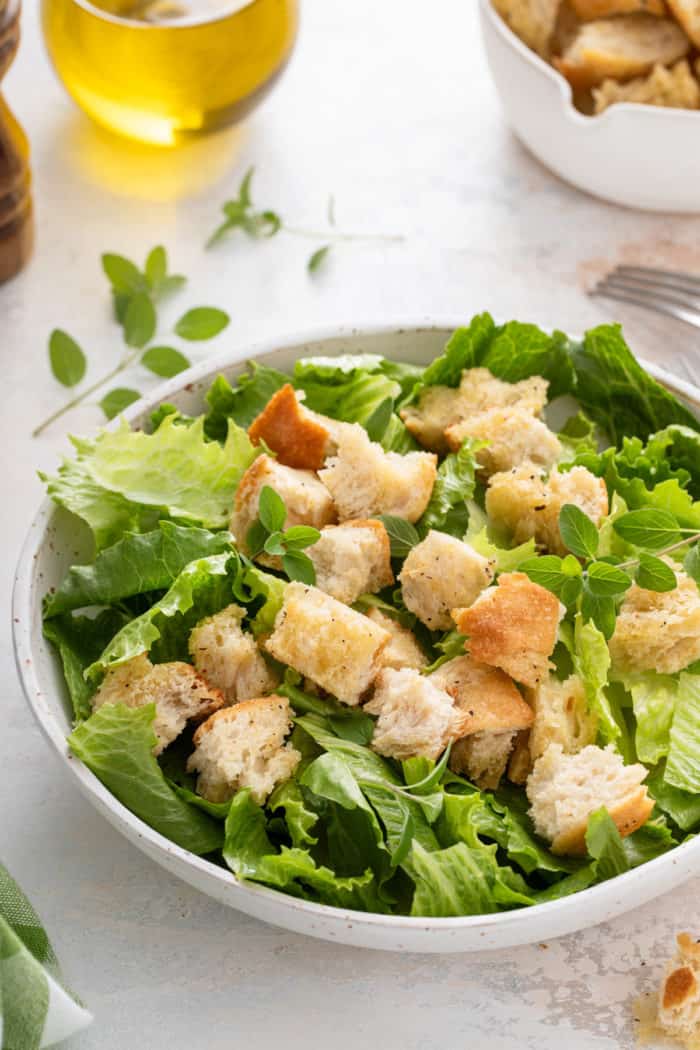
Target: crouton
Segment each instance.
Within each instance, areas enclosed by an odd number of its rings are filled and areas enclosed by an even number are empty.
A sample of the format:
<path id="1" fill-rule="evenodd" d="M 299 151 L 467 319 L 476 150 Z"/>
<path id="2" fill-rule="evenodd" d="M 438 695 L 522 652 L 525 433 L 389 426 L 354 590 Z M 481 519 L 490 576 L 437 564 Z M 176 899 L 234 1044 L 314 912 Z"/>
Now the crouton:
<path id="1" fill-rule="evenodd" d="M 646 75 L 657 65 L 669 66 L 687 55 L 691 44 L 682 29 L 673 21 L 648 14 L 627 14 L 615 18 L 598 20 L 582 25 L 574 39 L 559 58 L 554 58 L 554 64 L 573 86 L 582 88 L 595 86 L 610 78 L 624 80 Z"/>
<path id="2" fill-rule="evenodd" d="M 377 608 L 372 608 L 366 614 L 369 619 L 389 633 L 390 641 L 381 654 L 381 666 L 397 669 L 410 668 L 421 670 L 427 666 L 428 660 L 422 647 L 411 630 L 403 626 L 394 618 L 385 614 Z"/>
<path id="3" fill-rule="evenodd" d="M 351 605 L 361 594 L 374 593 L 394 582 L 391 561 L 389 538 L 383 524 L 375 519 L 349 521 L 339 526 L 328 526 L 323 529 L 319 541 L 305 550 L 315 567 L 317 587 L 338 600 Z"/>
<path id="4" fill-rule="evenodd" d="M 232 603 L 213 616 L 201 621 L 191 632 L 188 645 L 194 665 L 210 684 L 220 689 L 228 705 L 272 693 L 278 683 L 278 677 L 268 665 L 260 652 L 252 635 L 242 629 L 241 622 L 246 610 Z"/>
<path id="5" fill-rule="evenodd" d="M 423 514 L 430 499 L 437 472 L 437 457 L 431 453 L 413 452 L 403 455 L 393 452 L 385 452 L 378 443 L 372 442 L 359 424 L 354 424 L 341 433 L 338 439 L 337 454 L 331 457 L 318 475 L 334 499 L 340 522 L 356 518 L 369 518 L 384 514 L 398 516 L 414 523 Z"/>
<path id="6" fill-rule="evenodd" d="M 598 478 L 585 468 L 578 466 L 561 473 L 554 468 L 546 482 L 537 466 L 530 463 L 524 463 L 510 471 L 496 474 L 490 478 L 485 504 L 488 516 L 495 523 L 506 527 L 517 545 L 533 537 L 548 552 L 563 555 L 567 553 L 559 528 L 559 517 L 562 506 L 569 503 L 578 506 L 597 526 L 607 514 L 609 507 L 607 490 L 603 478 Z"/>
<path id="7" fill-rule="evenodd" d="M 562 681 L 550 674 L 533 689 L 527 690 L 526 695 L 534 713 L 534 719 L 528 743 L 529 751 L 533 761 L 540 757 L 551 743 L 559 744 L 565 753 L 576 753 L 595 741 L 597 734 L 597 719 L 594 713 L 589 712 L 584 686 L 580 678 L 575 674 Z"/>
<path id="8" fill-rule="evenodd" d="M 459 736 L 464 722 L 464 715 L 455 709 L 451 696 L 415 670 L 385 668 L 378 676 L 374 694 L 363 710 L 378 717 L 371 743 L 371 749 L 384 756 L 403 759 L 419 755 L 435 760 L 451 740 Z"/>
<path id="9" fill-rule="evenodd" d="M 665 559 L 672 567 L 677 577 L 677 586 L 673 591 L 657 592 L 646 590 L 635 584 L 629 589 L 619 610 L 614 633 L 608 644 L 615 670 L 641 672 L 653 670 L 661 674 L 674 674 L 700 658 L 700 592 L 694 580 L 669 559 Z"/>
<path id="10" fill-rule="evenodd" d="M 199 727 L 194 736 L 195 750 L 188 759 L 187 770 L 198 774 L 196 789 L 199 795 L 214 803 L 226 802 L 238 789 L 249 788 L 253 799 L 260 804 L 264 803 L 276 785 L 288 779 L 293 773 L 301 758 L 300 753 L 289 744 L 285 744 L 285 738 L 292 727 L 292 715 L 288 700 L 275 694 L 267 697 L 251 699 L 217 712 Z"/>
<path id="11" fill-rule="evenodd" d="M 657 16 L 666 16 L 668 11 L 664 0 L 569 0 L 570 6 L 581 21 L 590 21 L 612 17 L 625 14 L 644 13 Z"/>
<path id="12" fill-rule="evenodd" d="M 354 706 L 358 704 L 381 668 L 381 653 L 390 641 L 389 633 L 361 613 L 357 612 L 316 588 L 293 582 L 285 590 L 283 606 L 276 618 L 273 633 L 264 644 L 273 657 L 304 675 L 347 705 Z"/>
<path id="13" fill-rule="evenodd" d="M 629 102 L 663 107 L 696 110 L 700 108 L 700 85 L 693 74 L 687 61 L 683 59 L 670 69 L 657 65 L 648 77 L 637 78 L 625 84 L 612 80 L 605 80 L 599 88 L 593 90 L 594 108 L 597 115 L 612 105 L 621 102 Z"/>
<path id="14" fill-rule="evenodd" d="M 526 44 L 543 57 L 548 57 L 550 40 L 553 32 L 561 0 L 493 0 L 494 7 L 517 36 Z"/>
<path id="15" fill-rule="evenodd" d="M 546 402 L 548 382 L 538 375 L 515 383 L 508 383 L 494 377 L 488 369 L 479 367 L 463 371 L 459 387 L 453 388 L 439 385 L 426 387 L 419 396 L 418 402 L 401 410 L 400 414 L 407 428 L 424 447 L 439 453 L 448 452 L 448 445 L 445 435 L 447 428 L 469 417 L 478 415 L 488 410 L 511 408 L 521 410 L 533 416 L 540 416 Z"/>
<path id="16" fill-rule="evenodd" d="M 242 477 L 236 492 L 230 528 L 240 549 L 247 552 L 246 537 L 251 526 L 257 518 L 260 493 L 263 487 L 267 485 L 274 489 L 285 502 L 287 513 L 284 527 L 303 524 L 319 529 L 338 520 L 331 495 L 312 471 L 301 470 L 283 465 L 267 455 L 261 455 L 255 460 Z"/>
<path id="17" fill-rule="evenodd" d="M 467 544 L 450 535 L 431 529 L 427 536 L 409 552 L 399 576 L 405 605 L 423 623 L 432 630 L 448 630 L 452 627 L 451 612 L 452 608 L 469 606 L 493 580 L 494 570 L 491 563 Z"/>
<path id="18" fill-rule="evenodd" d="M 92 699 L 93 711 L 105 704 L 123 704 L 134 709 L 155 702 L 156 711 L 153 727 L 157 742 L 152 752 L 157 756 L 181 734 L 188 722 L 205 718 L 224 706 L 224 698 L 220 690 L 213 687 L 190 665 L 182 662 L 152 664 L 146 654 L 141 654 L 108 671 L 100 687 Z"/>
<path id="19" fill-rule="evenodd" d="M 672 13 L 678 21 L 696 48 L 700 48 L 700 0 L 667 0 Z"/>
<path id="20" fill-rule="evenodd" d="M 690 1050 L 697 1050 L 700 1046 L 700 942 L 686 933 L 679 933 L 676 938 L 678 950 L 676 957 L 668 965 L 659 996 L 656 1023 L 657 1029 L 683 1044 Z"/>
<path id="21" fill-rule="evenodd" d="M 505 769 L 517 733 L 528 729 L 533 723 L 533 713 L 510 678 L 499 669 L 478 663 L 466 654 L 448 661 L 429 676 L 429 680 L 452 696 L 456 707 L 465 717 L 462 735 L 453 746 L 450 756 L 450 766 L 455 772 L 465 774 L 481 788 L 496 788 Z"/>
<path id="22" fill-rule="evenodd" d="M 557 437 L 542 420 L 521 409 L 515 408 L 494 408 L 472 416 L 447 428 L 445 435 L 450 450 L 457 451 L 467 437 L 487 441 L 487 445 L 476 452 L 476 458 L 482 473 L 487 476 L 514 468 L 525 461 L 531 462 L 543 468 L 550 468 L 561 456 L 561 446 Z"/>
<path id="23" fill-rule="evenodd" d="M 322 418 L 310 414 L 300 402 L 291 384 L 287 384 L 275 393 L 264 409 L 253 421 L 247 432 L 253 444 L 258 445 L 263 441 L 267 447 L 277 454 L 278 462 L 289 467 L 310 470 L 318 470 L 323 466 L 329 449 L 329 432 L 323 424 Z"/>
<path id="24" fill-rule="evenodd" d="M 518 682 L 533 687 L 546 675 L 551 665 L 548 659 L 555 646 L 562 608 L 555 595 L 529 579 L 525 574 L 516 572 L 500 575 L 497 587 L 489 588 L 469 608 L 453 610 L 452 616 L 460 632 L 468 636 L 466 645 L 473 659 L 502 669 Z"/>
<path id="25" fill-rule="evenodd" d="M 529 748 L 529 741 L 530 733 L 528 729 L 516 734 L 508 761 L 507 772 L 508 779 L 515 784 L 524 785 L 532 769 L 532 759 Z"/>
<path id="26" fill-rule="evenodd" d="M 627 836 L 644 824 L 651 814 L 654 804 L 642 782 L 648 773 L 642 764 L 624 765 L 621 756 L 610 747 L 605 749 L 590 744 L 575 754 L 566 754 L 559 744 L 552 744 L 536 762 L 526 785 L 526 791 L 530 806 L 529 812 L 538 835 L 549 841 L 553 852 L 559 854 L 581 855 L 586 852 L 585 836 L 590 815 L 604 805 L 622 836 Z"/>

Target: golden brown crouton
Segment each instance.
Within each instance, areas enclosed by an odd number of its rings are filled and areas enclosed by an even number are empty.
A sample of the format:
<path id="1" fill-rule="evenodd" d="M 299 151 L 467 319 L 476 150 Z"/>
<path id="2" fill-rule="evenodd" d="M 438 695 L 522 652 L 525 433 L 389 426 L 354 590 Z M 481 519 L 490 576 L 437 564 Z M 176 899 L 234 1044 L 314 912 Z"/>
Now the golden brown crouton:
<path id="1" fill-rule="evenodd" d="M 546 482 L 538 466 L 530 463 L 524 463 L 511 471 L 495 474 L 490 480 L 486 496 L 486 511 L 492 521 L 507 528 L 516 544 L 534 537 L 538 544 L 550 552 L 562 555 L 567 553 L 559 528 L 559 516 L 563 504 L 576 504 L 597 526 L 608 513 L 608 496 L 605 482 L 580 465 L 566 472 L 552 470 Z"/>
<path id="2" fill-rule="evenodd" d="M 654 804 L 642 782 L 648 773 L 642 764 L 624 765 L 621 756 L 611 748 L 603 749 L 591 744 L 575 754 L 566 754 L 559 744 L 552 744 L 537 761 L 526 785 L 526 791 L 530 804 L 530 814 L 537 833 L 550 842 L 553 853 L 579 855 L 586 852 L 585 836 L 591 814 L 604 805 L 622 836 L 627 836 L 644 824 L 651 814 Z"/>
<path id="3" fill-rule="evenodd" d="M 575 674 L 562 681 L 550 674 L 534 688 L 526 691 L 526 696 L 535 714 L 529 740 L 529 750 L 533 761 L 540 757 L 551 743 L 558 743 L 565 753 L 574 753 L 595 742 L 597 734 L 597 719 L 594 713 L 589 712 L 584 686 L 580 678 Z"/>
<path id="4" fill-rule="evenodd" d="M 696 47 L 700 47 L 700 4 L 699 0 L 667 0 L 673 14 L 679 22 Z"/>
<path id="5" fill-rule="evenodd" d="M 642 13 L 659 16 L 667 15 L 668 11 L 664 0 L 567 0 L 577 16 L 582 21 L 591 21 L 625 14 Z"/>
<path id="6" fill-rule="evenodd" d="M 155 703 L 156 711 L 153 728 L 157 741 L 153 754 L 158 755 L 181 734 L 187 723 L 205 718 L 224 705 L 224 698 L 220 690 L 212 686 L 188 664 L 179 661 L 153 665 L 146 654 L 141 654 L 110 670 L 92 700 L 93 711 L 107 703 L 116 704 L 121 703 L 133 708 Z"/>
<path id="7" fill-rule="evenodd" d="M 398 670 L 387 668 L 379 673 L 373 698 L 363 707 L 366 712 L 378 716 L 371 744 L 372 749 L 380 754 L 401 760 L 416 756 L 424 756 L 435 760 L 449 742 L 460 735 L 465 720 L 464 714 L 456 709 L 451 696 L 414 669 Z"/>
<path id="8" fill-rule="evenodd" d="M 201 725 L 194 736 L 195 750 L 188 760 L 187 769 L 191 772 L 198 772 L 197 793 L 212 802 L 219 803 L 227 801 L 240 788 L 250 788 L 253 799 L 260 804 L 264 802 L 276 785 L 288 779 L 300 761 L 301 754 L 284 740 L 292 727 L 291 709 L 287 699 L 276 695 L 251 699 L 217 712 Z"/>
<path id="9" fill-rule="evenodd" d="M 248 429 L 248 434 L 253 444 L 258 445 L 261 441 L 277 455 L 278 462 L 290 467 L 316 471 L 322 467 L 328 453 L 329 433 L 320 418 L 309 413 L 299 401 L 291 384 L 286 384 L 275 393 L 264 409 L 255 419 Z"/>
<path id="10" fill-rule="evenodd" d="M 675 1039 L 690 1050 L 698 1050 L 700 1043 L 700 942 L 686 933 L 681 933 L 676 936 L 678 951 L 675 959 L 669 963 L 659 996 L 656 1026 L 662 1033 Z"/>
<path id="11" fill-rule="evenodd" d="M 675 590 L 664 592 L 647 591 L 635 584 L 628 591 L 618 613 L 615 630 L 609 644 L 613 664 L 617 670 L 642 672 L 652 670 L 662 674 L 674 674 L 700 658 L 700 592 L 695 581 L 669 559 L 665 559 L 672 567 L 678 580 Z"/>
<path id="12" fill-rule="evenodd" d="M 450 767 L 456 772 L 465 774 L 481 788 L 496 788 L 503 773 L 517 733 L 532 726 L 533 713 L 510 678 L 498 668 L 478 663 L 467 655 L 449 660 L 429 676 L 429 680 L 452 696 L 456 706 L 465 717 L 462 735 L 453 746 L 450 756 Z"/>
<path id="13" fill-rule="evenodd" d="M 286 587 L 283 606 L 276 618 L 272 635 L 266 641 L 266 648 L 274 658 L 300 672 L 341 701 L 351 706 L 357 705 L 373 681 L 381 667 L 381 653 L 390 641 L 390 634 L 369 619 L 316 588 L 293 582 Z"/>
<path id="14" fill-rule="evenodd" d="M 361 594 L 374 593 L 395 582 L 391 566 L 390 543 L 385 527 L 376 519 L 350 520 L 338 526 L 328 526 L 322 529 L 319 541 L 307 549 L 306 553 L 314 564 L 316 575 L 316 587 L 346 604 L 353 604 Z"/>
<path id="15" fill-rule="evenodd" d="M 493 0 L 494 7 L 518 37 L 530 47 L 544 57 L 548 57 L 550 40 L 554 29 L 561 0 Z"/>
<path id="16" fill-rule="evenodd" d="M 494 571 L 491 563 L 467 544 L 452 536 L 432 529 L 426 537 L 409 552 L 399 576 L 405 606 L 431 630 L 448 630 L 452 627 L 451 610 L 456 607 L 465 607 L 471 604 L 493 579 Z"/>
<path id="17" fill-rule="evenodd" d="M 457 451 L 467 437 L 489 443 L 475 453 L 482 474 L 487 476 L 514 468 L 525 461 L 531 462 L 542 468 L 548 468 L 557 462 L 561 454 L 561 446 L 557 437 L 542 420 L 524 410 L 516 408 L 493 408 L 469 417 L 447 428 L 445 435 L 450 450 Z"/>
<path id="18" fill-rule="evenodd" d="M 266 455 L 260 455 L 243 475 L 236 492 L 230 527 L 240 549 L 247 553 L 246 538 L 250 527 L 257 518 L 260 493 L 264 486 L 269 486 L 276 491 L 285 502 L 287 512 L 284 527 L 303 524 L 319 529 L 338 520 L 331 495 L 313 472 L 285 466 Z"/>
<path id="19" fill-rule="evenodd" d="M 613 80 L 605 80 L 601 86 L 593 91 L 595 113 L 599 114 L 615 103 L 627 102 L 665 107 L 695 110 L 700 108 L 700 85 L 693 74 L 687 61 L 683 59 L 670 69 L 657 64 L 649 76 L 635 79 L 623 84 Z"/>
<path id="20" fill-rule="evenodd" d="M 390 637 L 389 643 L 381 653 L 381 666 L 395 669 L 410 668 L 421 670 L 427 666 L 428 660 L 422 647 L 411 630 L 401 625 L 396 619 L 387 615 L 377 608 L 372 608 L 365 613 L 369 619 L 389 633 Z"/>
<path id="21" fill-rule="evenodd" d="M 338 437 L 336 454 L 328 459 L 325 467 L 319 473 L 320 479 L 332 495 L 341 522 L 357 518 L 371 518 L 383 514 L 401 517 L 413 523 L 423 514 L 430 499 L 437 472 L 437 456 L 424 452 L 410 452 L 404 455 L 394 452 L 385 452 L 378 443 L 370 441 L 365 430 L 358 424 L 348 425 Z"/>
<path id="22" fill-rule="evenodd" d="M 550 666 L 549 659 L 556 643 L 557 631 L 561 613 L 560 604 L 555 595 L 534 583 L 524 573 L 509 573 L 499 576 L 498 586 L 487 590 L 468 609 L 454 609 L 452 615 L 459 631 L 468 636 L 466 646 L 474 660 L 500 668 L 517 681 L 533 687 L 546 675 Z"/>
<path id="23" fill-rule="evenodd" d="M 228 705 L 272 693 L 278 683 L 278 677 L 268 665 L 260 652 L 252 635 L 242 629 L 241 623 L 246 611 L 233 603 L 211 617 L 202 620 L 191 632 L 189 642 L 189 651 L 196 668 L 208 682 L 221 690 Z"/>
<path id="24" fill-rule="evenodd" d="M 612 18 L 589 22 L 581 26 L 573 41 L 560 57 L 554 59 L 554 64 L 575 88 L 593 87 L 608 78 L 627 80 L 648 74 L 656 64 L 669 66 L 685 56 L 690 48 L 690 42 L 680 27 L 673 21 L 648 14 L 630 14 Z"/>

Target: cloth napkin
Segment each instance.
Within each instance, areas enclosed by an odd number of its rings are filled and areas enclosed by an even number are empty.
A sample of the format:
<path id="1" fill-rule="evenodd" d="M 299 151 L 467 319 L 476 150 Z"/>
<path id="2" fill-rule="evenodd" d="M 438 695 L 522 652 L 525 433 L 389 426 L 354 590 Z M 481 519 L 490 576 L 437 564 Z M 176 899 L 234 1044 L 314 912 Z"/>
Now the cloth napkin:
<path id="1" fill-rule="evenodd" d="M 28 900 L 4 867 L 0 863 L 0 1050 L 39 1050 L 66 1039 L 88 1025 L 93 1018 L 63 984 L 55 955 L 41 922 Z"/>

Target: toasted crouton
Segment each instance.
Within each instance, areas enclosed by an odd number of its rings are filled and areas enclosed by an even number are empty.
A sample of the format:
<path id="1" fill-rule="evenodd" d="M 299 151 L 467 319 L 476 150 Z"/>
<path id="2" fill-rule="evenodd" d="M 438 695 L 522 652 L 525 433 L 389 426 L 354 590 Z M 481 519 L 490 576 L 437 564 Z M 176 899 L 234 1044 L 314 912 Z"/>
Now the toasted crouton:
<path id="1" fill-rule="evenodd" d="M 373 622 L 388 632 L 391 639 L 381 655 L 381 662 L 382 666 L 396 669 L 409 668 L 420 670 L 427 666 L 428 660 L 422 647 L 411 630 L 403 626 L 395 619 L 376 608 L 372 608 L 366 614 Z"/>
<path id="2" fill-rule="evenodd" d="M 561 613 L 560 603 L 555 595 L 529 579 L 525 574 L 516 572 L 500 575 L 497 587 L 487 589 L 469 608 L 453 610 L 452 616 L 460 632 L 468 636 L 466 645 L 474 660 L 500 668 L 518 682 L 533 687 L 545 676 L 550 666 L 549 658 L 555 646 Z"/>
<path id="3" fill-rule="evenodd" d="M 562 473 L 554 468 L 545 482 L 539 468 L 531 463 L 524 463 L 510 471 L 499 473 L 491 477 L 486 495 L 486 511 L 493 522 L 505 526 L 510 532 L 515 543 L 521 543 L 531 538 L 551 553 L 563 555 L 567 553 L 559 528 L 559 514 L 564 503 L 576 504 L 597 526 L 608 513 L 608 496 L 605 482 L 580 465 Z"/>
<path id="4" fill-rule="evenodd" d="M 519 785 L 524 785 L 532 769 L 532 760 L 529 748 L 529 741 L 530 733 L 528 729 L 517 733 L 514 740 L 512 750 L 508 759 L 507 774 L 509 781 Z"/>
<path id="5" fill-rule="evenodd" d="M 252 635 L 242 629 L 241 622 L 246 611 L 233 603 L 211 617 L 202 620 L 192 631 L 189 640 L 189 651 L 196 668 L 208 682 L 220 689 L 228 705 L 272 693 L 278 683 L 278 677 L 268 665 L 260 652 Z"/>
<path id="6" fill-rule="evenodd" d="M 317 588 L 350 605 L 362 594 L 376 592 L 393 583 L 394 578 L 391 566 L 390 545 L 386 530 L 381 522 L 371 519 L 349 521 L 337 526 L 328 526 L 321 530 L 321 538 L 305 551 L 315 566 Z"/>
<path id="7" fill-rule="evenodd" d="M 257 416 L 248 429 L 248 434 L 253 444 L 258 445 L 261 441 L 277 455 L 278 462 L 290 467 L 311 470 L 321 469 L 329 451 L 329 431 L 323 424 L 322 417 L 314 416 L 300 402 L 291 384 L 287 384 L 275 393 L 261 413 Z"/>
<path id="8" fill-rule="evenodd" d="M 364 706 L 364 710 L 378 717 L 370 747 L 379 754 L 398 759 L 420 756 L 436 759 L 451 740 L 459 736 L 464 722 L 464 715 L 456 710 L 451 696 L 414 669 L 397 670 L 388 668 L 379 673 L 373 698 Z"/>
<path id="9" fill-rule="evenodd" d="M 384 514 L 398 516 L 414 523 L 423 514 L 430 499 L 437 472 L 437 456 L 424 452 L 410 452 L 404 455 L 393 452 L 385 452 L 378 443 L 371 442 L 365 431 L 358 423 L 348 427 L 338 436 L 337 453 L 328 460 L 324 469 L 319 472 L 321 480 L 333 497 L 341 521 L 357 518 L 369 518 Z"/>
<path id="10" fill-rule="evenodd" d="M 533 713 L 510 678 L 499 669 L 475 662 L 468 654 L 448 661 L 429 676 L 429 680 L 452 696 L 456 707 L 466 716 L 462 735 L 453 746 L 450 756 L 450 767 L 456 772 L 465 774 L 481 788 L 496 788 L 503 774 L 516 734 L 529 728 L 533 721 Z"/>
<path id="11" fill-rule="evenodd" d="M 488 476 L 512 469 L 527 460 L 543 468 L 550 468 L 561 456 L 561 446 L 557 437 L 542 420 L 521 409 L 515 408 L 492 408 L 466 419 L 447 428 L 445 435 L 450 450 L 457 451 L 466 437 L 487 441 L 487 445 L 476 452 L 476 458 L 482 473 Z"/>
<path id="12" fill-rule="evenodd" d="M 553 853 L 579 855 L 586 852 L 585 836 L 590 815 L 604 805 L 622 836 L 627 836 L 644 824 L 651 814 L 654 804 L 642 782 L 648 773 L 642 764 L 624 765 L 621 756 L 610 748 L 604 749 L 590 744 L 575 754 L 566 754 L 560 745 L 552 744 L 537 761 L 526 785 L 526 791 L 530 804 L 530 814 L 537 833 L 550 842 Z"/>
<path id="13" fill-rule="evenodd" d="M 590 21 L 612 17 L 625 14 L 644 13 L 657 16 L 665 16 L 669 13 L 664 0 L 567 0 L 580 21 Z"/>
<path id="14" fill-rule="evenodd" d="M 450 535 L 431 529 L 427 536 L 409 552 L 399 576 L 405 606 L 432 630 L 449 630 L 452 626 L 451 609 L 470 605 L 493 580 L 494 572 L 492 564 L 467 544 Z"/>
<path id="15" fill-rule="evenodd" d="M 673 21 L 648 14 L 628 14 L 614 18 L 595 21 L 582 25 L 573 41 L 559 58 L 554 58 L 554 64 L 573 86 L 582 88 L 595 86 L 609 78 L 624 80 L 646 75 L 657 65 L 669 66 L 688 54 L 690 43 L 682 29 Z"/>
<path id="16" fill-rule="evenodd" d="M 559 744 L 565 753 L 576 753 L 595 741 L 597 734 L 597 719 L 594 713 L 589 712 L 584 686 L 578 675 L 572 675 L 563 682 L 550 674 L 533 689 L 527 691 L 526 696 L 534 712 L 534 720 L 529 739 L 529 750 L 533 761 L 539 758 L 551 743 Z"/>
<path id="17" fill-rule="evenodd" d="M 296 469 L 283 465 L 267 455 L 260 455 L 243 475 L 236 492 L 230 527 L 240 549 L 247 552 L 246 537 L 251 526 L 257 518 L 260 493 L 263 487 L 267 485 L 274 489 L 285 502 L 287 513 L 284 528 L 299 524 L 309 525 L 319 529 L 338 520 L 331 495 L 318 478 L 310 471 Z"/>
<path id="18" fill-rule="evenodd" d="M 548 57 L 550 41 L 554 29 L 561 0 L 493 0 L 494 7 L 518 37 L 525 43 L 543 57 Z"/>
<path id="19" fill-rule="evenodd" d="M 669 7 L 675 17 L 681 25 L 696 47 L 700 47 L 700 0 L 668 0 Z"/>
<path id="20" fill-rule="evenodd" d="M 423 446 L 440 454 L 449 450 L 445 432 L 449 427 L 469 417 L 478 415 L 490 409 L 514 409 L 521 410 L 532 416 L 539 416 L 546 403 L 548 382 L 538 375 L 515 383 L 508 383 L 497 378 L 486 368 L 479 367 L 465 370 L 462 375 L 459 387 L 455 388 L 438 385 L 426 387 L 419 396 L 417 404 L 402 409 L 400 414 L 408 429 Z"/>
<path id="21" fill-rule="evenodd" d="M 153 752 L 157 756 L 180 735 L 188 722 L 206 718 L 224 705 L 224 698 L 220 690 L 211 686 L 188 664 L 179 661 L 153 665 L 146 654 L 141 654 L 110 670 L 92 700 L 93 711 L 105 704 L 123 704 L 133 708 L 155 703 L 156 711 L 153 727 L 157 742 Z"/>
<path id="22" fill-rule="evenodd" d="M 686 933 L 679 933 L 676 938 L 678 950 L 676 958 L 669 963 L 659 995 L 656 1025 L 662 1032 L 676 1040 L 691 1050 L 697 1050 L 700 1045 L 700 942 Z"/>
<path id="23" fill-rule="evenodd" d="M 351 706 L 357 705 L 375 678 L 381 666 L 381 653 L 390 641 L 389 633 L 369 619 L 316 588 L 293 582 L 285 590 L 283 606 L 276 618 L 272 635 L 266 641 L 266 648 L 274 658 L 303 674 L 342 702 Z"/>
<path id="24" fill-rule="evenodd" d="M 672 108 L 696 110 L 700 108 L 700 84 L 693 74 L 687 61 L 683 59 L 670 69 L 657 64 L 649 76 L 635 79 L 624 84 L 614 80 L 605 80 L 599 88 L 593 90 L 594 108 L 597 115 L 612 105 L 621 102 L 630 102 Z"/>
<path id="25" fill-rule="evenodd" d="M 662 674 L 675 674 L 700 658 L 700 592 L 694 580 L 675 564 L 666 559 L 676 573 L 677 583 L 676 589 L 665 592 L 648 591 L 635 584 L 629 589 L 619 610 L 614 633 L 609 643 L 613 665 L 617 670 L 642 672 L 652 670 Z"/>
<path id="26" fill-rule="evenodd" d="M 239 788 L 249 788 L 255 801 L 262 805 L 276 785 L 290 778 L 301 758 L 301 754 L 284 740 L 292 727 L 291 710 L 287 699 L 276 695 L 251 699 L 217 712 L 199 727 L 194 736 L 195 750 L 188 760 L 187 771 L 198 773 L 197 793 L 211 802 L 219 803 L 227 801 Z"/>

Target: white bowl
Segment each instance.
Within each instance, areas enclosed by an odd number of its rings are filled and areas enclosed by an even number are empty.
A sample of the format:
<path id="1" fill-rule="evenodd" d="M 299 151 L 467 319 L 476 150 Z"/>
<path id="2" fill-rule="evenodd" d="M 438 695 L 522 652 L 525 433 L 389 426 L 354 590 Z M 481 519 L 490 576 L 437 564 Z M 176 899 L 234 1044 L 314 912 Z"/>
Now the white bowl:
<path id="1" fill-rule="evenodd" d="M 40 726 L 87 798 L 129 840 L 166 869 L 211 896 L 250 915 L 294 931 L 358 946 L 402 951 L 441 952 L 499 948 L 548 939 L 610 919 L 673 888 L 700 869 L 700 837 L 635 870 L 569 898 L 520 910 L 485 916 L 436 919 L 372 915 L 305 902 L 261 886 L 237 881 L 232 874 L 182 849 L 146 825 L 121 804 L 68 749 L 65 738 L 70 729 L 69 705 L 59 662 L 42 635 L 41 600 L 49 588 L 58 585 L 69 565 L 90 548 L 88 533 L 76 527 L 76 520 L 46 499 L 33 522 L 19 562 L 15 584 L 13 618 L 16 659 L 26 698 Z M 458 322 L 435 325 L 333 330 L 324 334 L 276 341 L 255 348 L 250 355 L 286 372 L 301 355 L 371 352 L 424 365 L 439 353 Z M 155 395 L 125 413 L 133 424 L 144 424 L 150 411 L 163 400 L 173 402 L 185 413 L 201 412 L 204 394 L 212 379 L 222 371 L 230 380 L 242 371 L 247 356 L 239 352 L 220 359 L 216 368 L 208 361 L 160 387 Z M 691 398 L 700 393 L 673 380 Z"/>
<path id="2" fill-rule="evenodd" d="M 490 69 L 508 120 L 516 136 L 548 168 L 575 187 L 614 203 L 644 210 L 687 213 L 700 212 L 700 151 L 696 144 L 700 131 L 700 112 L 625 103 L 615 104 L 598 116 L 587 117 L 574 108 L 570 86 L 564 77 L 522 42 L 495 11 L 490 0 L 479 0 L 481 25 Z"/>

